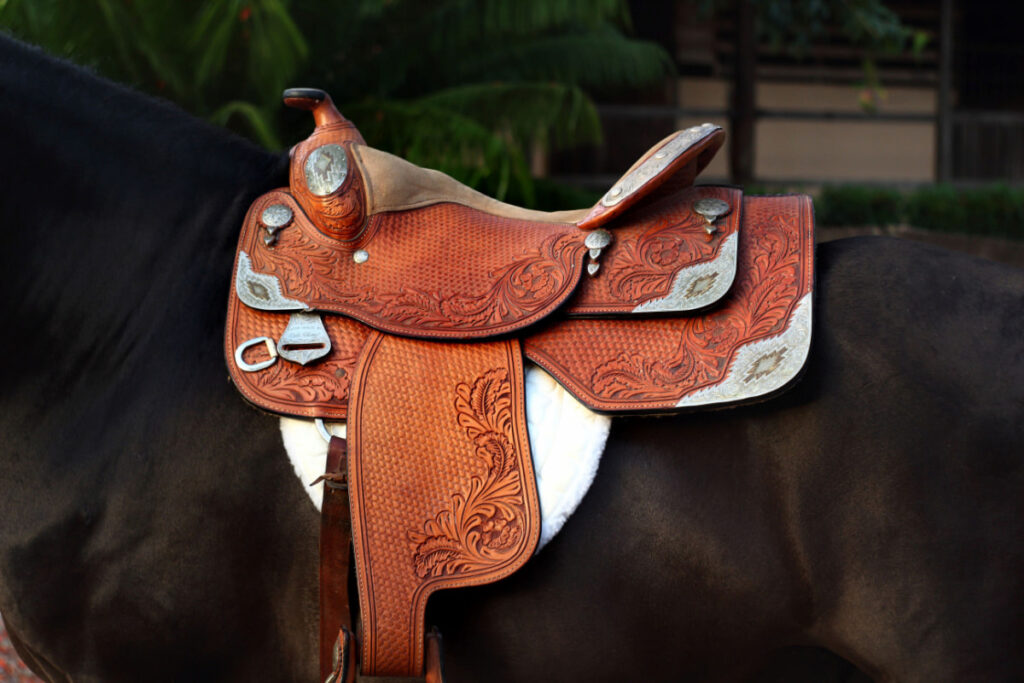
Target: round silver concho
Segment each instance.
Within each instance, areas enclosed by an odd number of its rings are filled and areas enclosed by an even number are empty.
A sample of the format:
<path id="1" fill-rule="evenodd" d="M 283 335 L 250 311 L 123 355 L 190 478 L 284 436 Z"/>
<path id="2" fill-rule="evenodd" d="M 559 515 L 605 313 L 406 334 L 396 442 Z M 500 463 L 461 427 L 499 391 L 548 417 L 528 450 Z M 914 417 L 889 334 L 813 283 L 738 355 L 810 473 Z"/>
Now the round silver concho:
<path id="1" fill-rule="evenodd" d="M 693 206 L 694 211 L 702 216 L 709 224 L 713 224 L 717 219 L 729 213 L 731 209 L 730 205 L 726 201 L 716 198 L 704 198 L 695 202 Z"/>
<path id="2" fill-rule="evenodd" d="M 347 177 L 348 165 L 346 151 L 338 144 L 327 144 L 315 149 L 307 158 L 304 167 L 306 185 L 315 196 L 326 196 L 338 190 Z"/>
<path id="3" fill-rule="evenodd" d="M 289 207 L 283 204 L 272 204 L 265 209 L 261 215 L 261 222 L 268 228 L 274 230 L 287 226 L 291 221 L 293 217 L 293 212 Z"/>
<path id="4" fill-rule="evenodd" d="M 612 237 L 611 233 L 603 229 L 598 229 L 588 233 L 584 241 L 585 245 L 588 249 L 603 249 L 612 243 Z"/>

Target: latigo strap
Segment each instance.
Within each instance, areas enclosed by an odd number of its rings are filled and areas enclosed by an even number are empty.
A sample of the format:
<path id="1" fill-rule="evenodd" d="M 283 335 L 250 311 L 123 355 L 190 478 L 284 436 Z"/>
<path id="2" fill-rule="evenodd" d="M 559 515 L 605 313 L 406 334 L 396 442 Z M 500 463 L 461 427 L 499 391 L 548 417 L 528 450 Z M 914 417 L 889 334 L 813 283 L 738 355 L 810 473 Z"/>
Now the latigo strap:
<path id="1" fill-rule="evenodd" d="M 336 668 L 335 656 L 336 642 L 339 638 L 344 642 L 346 633 L 351 631 L 348 585 L 350 560 L 351 529 L 347 475 L 347 441 L 334 435 L 329 441 L 325 474 L 313 483 L 324 482 L 324 494 L 321 515 L 320 561 L 320 681 L 326 680 Z"/>

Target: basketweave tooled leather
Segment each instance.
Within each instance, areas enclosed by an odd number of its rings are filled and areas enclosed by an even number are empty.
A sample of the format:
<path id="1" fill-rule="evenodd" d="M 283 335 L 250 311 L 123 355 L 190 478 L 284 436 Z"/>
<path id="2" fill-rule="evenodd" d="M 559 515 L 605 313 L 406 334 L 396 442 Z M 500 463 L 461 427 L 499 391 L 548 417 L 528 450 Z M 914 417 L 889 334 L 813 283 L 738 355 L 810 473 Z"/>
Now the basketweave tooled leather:
<path id="1" fill-rule="evenodd" d="M 716 264 L 728 239 L 739 240 L 742 195 L 736 188 L 701 186 L 688 189 L 623 217 L 614 229 L 617 238 L 601 257 L 602 269 L 597 277 L 585 277 L 571 301 L 563 309 L 566 315 L 577 316 L 626 314 L 637 306 L 665 296 L 683 271 L 705 264 Z M 324 360 L 308 366 L 281 362 L 259 373 L 242 372 L 232 361 L 228 365 L 234 382 L 246 399 L 265 410 L 294 416 L 344 420 L 347 414 L 348 387 L 358 354 L 370 332 L 370 328 L 344 316 L 324 315 L 324 322 L 332 341 L 332 353 Z M 229 359 L 242 342 L 262 335 L 278 340 L 287 323 L 288 314 L 260 311 L 244 305 L 235 297 L 230 297 L 224 350 Z M 284 191 L 274 191 L 255 202 L 246 221 L 247 238 L 243 242 L 254 255 L 270 250 L 261 240 L 258 216 L 268 204 L 284 203 L 299 211 Z M 735 208 L 717 222 L 717 230 L 709 239 L 703 219 L 692 210 L 693 201 L 710 197 L 726 200 Z M 245 359 L 253 363 L 267 354 L 261 345 L 245 351 Z M 284 252 L 290 241 L 284 229 L 274 249 Z M 702 276 L 701 283 L 719 272 L 714 270 Z M 730 278 L 724 287 L 727 292 L 734 271 L 721 276 Z"/>
<path id="2" fill-rule="evenodd" d="M 539 538 L 540 514 L 526 428 L 524 374 L 519 343 L 515 339 L 471 344 L 438 343 L 373 333 L 359 362 L 352 389 L 349 435 L 349 485 L 352 497 L 353 540 L 361 610 L 362 673 L 368 675 L 421 675 L 423 668 L 424 612 L 428 597 L 439 589 L 488 583 L 513 573 L 531 556 Z"/>
<path id="3" fill-rule="evenodd" d="M 572 224 L 517 220 L 489 214 L 460 204 L 441 203 L 403 212 L 391 212 L 370 216 L 361 238 L 349 246 L 323 233 L 304 213 L 287 191 L 271 192 L 255 201 L 240 239 L 239 250 L 248 256 L 255 272 L 275 276 L 285 297 L 303 303 L 294 309 L 306 308 L 346 315 L 385 332 L 425 338 L 476 339 L 513 332 L 541 320 L 562 305 L 578 285 L 583 268 L 585 234 Z M 265 207 L 281 203 L 294 211 L 293 223 L 279 232 L 276 243 L 267 245 L 258 219 Z M 366 261 L 355 261 L 353 246 L 365 250 Z"/>
<path id="4" fill-rule="evenodd" d="M 241 230 L 224 343 L 231 376 L 245 398 L 261 408 L 291 416 L 349 420 L 351 500 L 362 612 L 362 674 L 423 675 L 423 608 L 430 593 L 441 588 L 492 581 L 513 571 L 532 553 L 540 526 L 523 409 L 522 359 L 540 363 L 589 408 L 609 412 L 659 412 L 742 402 L 778 391 L 798 375 L 809 348 L 813 275 L 813 220 L 808 197 L 745 197 L 735 188 L 690 185 L 724 139 L 721 130 L 711 124 L 682 131 L 658 143 L 590 210 L 544 214 L 489 199 L 445 176 L 365 146 L 357 131 L 320 92 L 303 91 L 290 97 L 314 113 L 318 129 L 293 149 L 290 185 L 256 199 Z M 247 373 L 233 359 L 243 346 L 242 365 L 269 359 L 260 338 L 281 339 L 292 313 L 309 309 L 321 317 L 332 348 L 309 366 L 281 360 Z M 348 162 L 346 178 L 324 197 L 307 188 L 302 168 L 322 145 L 340 145 Z M 482 492 L 499 480 L 511 499 L 473 518 Z M 711 227 L 697 209 L 698 200 L 723 200 L 728 210 Z M 262 224 L 263 210 L 278 203 L 291 218 L 276 233 Z M 611 234 L 611 243 L 594 251 L 585 242 L 599 228 Z"/>
<path id="5" fill-rule="evenodd" d="M 288 323 L 289 314 L 261 311 L 246 306 L 232 295 L 228 308 L 225 341 L 225 352 L 232 381 L 247 401 L 265 410 L 295 417 L 345 420 L 348 413 L 349 387 L 357 359 L 372 329 L 351 319 L 338 316 L 325 316 L 325 326 L 331 339 L 331 353 L 315 364 L 303 365 L 278 361 L 261 372 L 243 372 L 233 361 L 234 351 L 245 341 L 264 336 L 279 340 Z M 267 359 L 267 352 L 262 344 L 244 351 L 243 360 L 254 363 Z"/>
<path id="6" fill-rule="evenodd" d="M 724 380 L 729 361 L 740 347 L 778 334 L 790 325 L 794 306 L 811 291 L 813 279 L 813 224 L 809 200 L 801 196 L 744 198 L 735 216 L 743 216 L 736 282 L 726 300 L 706 316 L 620 318 L 559 320 L 524 337 L 525 356 L 544 367 L 589 408 L 605 412 L 652 412 L 670 410 L 683 398 Z M 346 420 L 349 385 L 359 352 L 372 329 L 341 316 L 324 316 L 324 322 L 333 342 L 332 354 L 319 363 L 308 366 L 280 362 L 260 373 L 245 373 L 228 363 L 234 381 L 247 400 L 271 412 L 299 416 Z M 225 347 L 229 357 L 240 343 L 255 336 L 279 337 L 287 322 L 287 315 L 256 311 L 231 298 Z M 606 274 L 587 280 L 579 298 L 570 303 L 571 311 L 603 277 L 614 278 Z M 249 350 L 255 362 L 264 351 L 261 346 Z"/>

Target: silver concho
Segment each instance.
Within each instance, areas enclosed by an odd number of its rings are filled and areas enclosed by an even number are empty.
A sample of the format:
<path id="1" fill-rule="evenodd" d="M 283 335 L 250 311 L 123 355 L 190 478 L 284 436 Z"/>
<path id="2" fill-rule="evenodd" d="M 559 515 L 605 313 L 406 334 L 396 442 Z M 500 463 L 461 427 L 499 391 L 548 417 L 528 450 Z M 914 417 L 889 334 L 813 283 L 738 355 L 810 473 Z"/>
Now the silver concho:
<path id="1" fill-rule="evenodd" d="M 293 213 L 291 209 L 284 204 L 276 203 L 265 208 L 261 215 L 261 221 L 267 229 L 269 233 L 273 234 L 277 230 L 287 226 L 293 220 Z"/>
<path id="2" fill-rule="evenodd" d="M 694 202 L 693 207 L 694 211 L 702 216 L 705 220 L 707 224 L 705 230 L 710 234 L 716 231 L 714 224 L 717 219 L 727 214 L 731 211 L 731 207 L 726 201 L 716 198 L 704 198 Z"/>
<path id="3" fill-rule="evenodd" d="M 613 238 L 611 233 L 604 229 L 597 229 L 588 233 L 585 239 L 585 246 L 591 250 L 599 250 L 604 248 L 611 244 Z"/>
<path id="4" fill-rule="evenodd" d="M 353 261 L 357 264 L 361 264 L 366 262 L 369 258 L 369 252 L 364 249 L 360 249 L 353 253 Z"/>
<path id="5" fill-rule="evenodd" d="M 304 167 L 306 185 L 315 196 L 327 196 L 339 189 L 347 177 L 348 165 L 346 151 L 338 144 L 327 144 L 315 149 L 307 158 Z"/>
<path id="6" fill-rule="evenodd" d="M 288 324 L 277 345 L 277 353 L 287 360 L 304 365 L 328 354 L 331 349 L 331 340 L 319 315 L 315 313 L 300 313 L 291 314 Z"/>
<path id="7" fill-rule="evenodd" d="M 613 237 L 611 233 L 604 229 L 598 229 L 588 233 L 584 242 L 589 251 L 590 262 L 586 265 L 589 276 L 595 276 L 600 269 L 600 265 L 597 261 L 603 250 L 612 243 Z"/>

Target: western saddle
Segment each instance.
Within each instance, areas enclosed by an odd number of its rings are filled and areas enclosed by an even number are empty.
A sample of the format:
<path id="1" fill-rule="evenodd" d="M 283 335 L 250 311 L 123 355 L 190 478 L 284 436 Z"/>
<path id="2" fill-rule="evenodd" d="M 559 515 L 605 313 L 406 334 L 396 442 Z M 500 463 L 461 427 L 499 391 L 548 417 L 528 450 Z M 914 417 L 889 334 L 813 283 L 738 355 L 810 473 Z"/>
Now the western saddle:
<path id="1" fill-rule="evenodd" d="M 763 399 L 792 383 L 802 369 L 810 344 L 814 224 L 807 196 L 744 197 L 737 188 L 692 185 L 724 140 L 722 129 L 709 123 L 678 132 L 655 144 L 591 209 L 553 213 L 532 211 L 493 200 L 446 176 L 369 147 L 322 90 L 286 90 L 284 103 L 312 112 L 317 128 L 291 151 L 290 184 L 255 200 L 241 229 L 224 345 L 231 377 L 247 401 L 277 414 L 348 422 L 348 441 L 332 437 L 328 452 L 321 538 L 321 679 L 354 681 L 355 675 L 441 677 L 439 637 L 425 632 L 423 611 L 436 590 L 488 583 L 514 573 L 533 554 L 538 541 L 540 515 L 528 441 L 524 402 L 524 361 L 536 362 L 590 409 L 617 414 L 670 412 Z M 359 636 L 351 631 L 347 585 L 351 543 L 358 589 Z"/>

